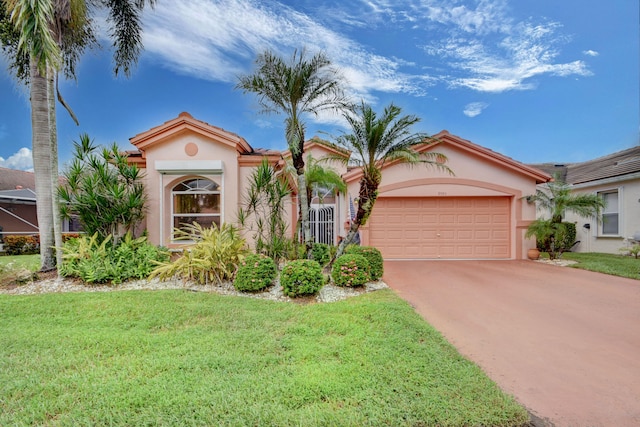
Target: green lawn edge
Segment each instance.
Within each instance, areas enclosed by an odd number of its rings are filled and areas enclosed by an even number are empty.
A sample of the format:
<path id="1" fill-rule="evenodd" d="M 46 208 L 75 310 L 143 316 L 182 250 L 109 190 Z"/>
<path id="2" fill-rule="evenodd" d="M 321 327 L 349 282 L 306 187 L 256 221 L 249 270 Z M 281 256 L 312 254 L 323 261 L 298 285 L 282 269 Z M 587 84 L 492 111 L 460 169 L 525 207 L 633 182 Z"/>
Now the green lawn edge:
<path id="1" fill-rule="evenodd" d="M 78 293 L 19 296 L 0 295 L 0 425 L 182 425 L 351 426 L 355 425 L 424 426 L 519 426 L 529 422 L 526 410 L 501 390 L 473 363 L 461 356 L 444 338 L 391 290 L 383 290 L 335 303 L 304 305 L 182 291 L 134 291 L 99 293 Z"/>

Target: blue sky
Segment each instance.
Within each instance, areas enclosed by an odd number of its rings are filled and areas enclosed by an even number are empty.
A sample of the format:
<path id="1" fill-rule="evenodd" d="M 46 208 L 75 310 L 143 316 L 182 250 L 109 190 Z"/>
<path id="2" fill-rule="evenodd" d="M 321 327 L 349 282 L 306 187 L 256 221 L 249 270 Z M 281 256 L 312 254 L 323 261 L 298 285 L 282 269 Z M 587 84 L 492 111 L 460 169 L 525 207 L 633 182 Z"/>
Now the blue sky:
<path id="1" fill-rule="evenodd" d="M 284 149 L 283 116 L 260 114 L 254 97 L 234 89 L 238 75 L 251 72 L 256 55 L 268 48 L 289 59 L 293 49 L 322 50 L 342 72 L 353 100 L 364 99 L 380 111 L 391 102 L 422 119 L 414 130 L 434 134 L 443 129 L 522 162 L 578 162 L 638 145 L 640 125 L 639 30 L 640 15 L 638 0 L 587 1 L 581 0 L 417 0 L 407 1 L 385 0 L 342 1 L 158 0 L 156 8 L 144 14 L 144 51 L 131 78 L 113 77 L 110 51 L 88 52 L 81 61 L 77 82 L 62 81 L 62 93 L 81 121 L 77 127 L 60 106 L 58 110 L 59 145 L 61 166 L 71 158 L 72 142 L 84 131 L 101 144 L 116 142 L 124 149 L 132 149 L 128 139 L 187 111 L 196 118 L 240 135 L 255 147 Z M 30 114 L 27 89 L 18 85 L 8 74 L 5 58 L 0 63 L 0 166 L 21 169 L 31 169 L 30 151 L 31 143 Z M 337 135 L 343 130 L 338 116 L 308 118 L 307 137 Z"/>

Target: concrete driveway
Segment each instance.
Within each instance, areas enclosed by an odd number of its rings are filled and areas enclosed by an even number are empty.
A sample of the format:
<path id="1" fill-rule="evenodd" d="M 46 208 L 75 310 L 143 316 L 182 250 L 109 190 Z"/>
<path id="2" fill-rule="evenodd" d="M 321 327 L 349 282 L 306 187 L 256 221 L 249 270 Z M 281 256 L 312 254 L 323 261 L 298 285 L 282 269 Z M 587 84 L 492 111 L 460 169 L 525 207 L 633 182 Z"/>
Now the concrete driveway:
<path id="1" fill-rule="evenodd" d="M 528 261 L 387 261 L 385 265 L 384 281 L 417 310 L 424 318 L 444 335 L 461 353 L 478 364 L 502 389 L 511 394 L 535 415 L 545 421 L 544 425 L 561 427 L 640 426 L 640 281 Z"/>

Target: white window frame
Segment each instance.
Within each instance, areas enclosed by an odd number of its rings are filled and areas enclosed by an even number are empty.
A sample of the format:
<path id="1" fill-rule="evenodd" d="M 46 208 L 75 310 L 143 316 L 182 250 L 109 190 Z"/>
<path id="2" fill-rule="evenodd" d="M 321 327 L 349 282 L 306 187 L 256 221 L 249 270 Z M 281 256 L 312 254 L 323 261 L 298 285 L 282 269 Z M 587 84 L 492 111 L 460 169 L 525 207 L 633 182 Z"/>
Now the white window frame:
<path id="1" fill-rule="evenodd" d="M 221 175 L 214 177 L 208 177 L 198 176 L 186 177 L 174 185 L 173 186 L 170 193 L 171 213 L 171 242 L 176 243 L 181 242 L 185 243 L 185 241 L 179 241 L 175 240 L 173 230 L 176 216 L 201 217 L 218 217 L 220 225 L 222 225 L 224 220 L 223 217 L 224 208 L 223 204 L 224 196 L 224 183 Z M 175 212 L 174 196 L 184 194 L 190 195 L 195 194 L 217 194 L 220 198 L 219 202 L 220 212 L 216 214 L 206 213 L 208 214 L 196 214 L 198 213 L 180 214 Z M 192 180 L 211 181 L 218 185 L 218 190 L 207 191 L 187 190 L 182 190 L 176 191 L 175 188 L 184 183 Z"/>
<path id="2" fill-rule="evenodd" d="M 604 198 L 605 194 L 610 194 L 617 193 L 617 204 L 615 212 L 610 212 L 606 213 L 603 211 L 603 216 L 602 220 L 598 222 L 598 237 L 621 237 L 622 221 L 622 208 L 621 210 L 623 193 L 621 187 L 616 187 L 597 191 L 597 195 Z M 617 233 L 605 233 L 604 228 L 604 214 L 617 214 L 618 220 L 618 226 Z M 605 210 L 610 208 L 610 206 L 606 206 Z"/>

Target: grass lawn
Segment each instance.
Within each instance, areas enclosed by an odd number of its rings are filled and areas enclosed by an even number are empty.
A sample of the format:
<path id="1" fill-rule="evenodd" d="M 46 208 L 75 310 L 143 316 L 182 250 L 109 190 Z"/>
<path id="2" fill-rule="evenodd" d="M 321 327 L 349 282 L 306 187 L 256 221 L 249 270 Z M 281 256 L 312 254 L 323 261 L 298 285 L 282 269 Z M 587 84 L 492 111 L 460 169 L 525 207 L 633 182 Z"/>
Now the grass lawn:
<path id="1" fill-rule="evenodd" d="M 631 256 L 625 256 L 613 254 L 597 253 L 578 253 L 568 252 L 562 254 L 562 259 L 577 261 L 579 263 L 571 265 L 571 267 L 609 274 L 624 277 L 636 279 L 640 279 L 640 259 L 636 259 Z"/>
<path id="2" fill-rule="evenodd" d="M 528 422 L 528 413 L 487 378 L 478 367 L 465 359 L 391 290 L 383 290 L 335 303 L 304 305 L 182 291 L 140 291 L 12 296 L 0 295 L 0 425 L 92 425 L 338 426 L 473 426 L 517 426 Z"/>
<path id="3" fill-rule="evenodd" d="M 40 267 L 40 257 L 39 253 L 34 255 L 12 255 L 0 256 L 0 267 L 7 266 L 8 264 L 12 264 L 16 266 L 22 267 L 32 271 L 37 271 Z"/>

